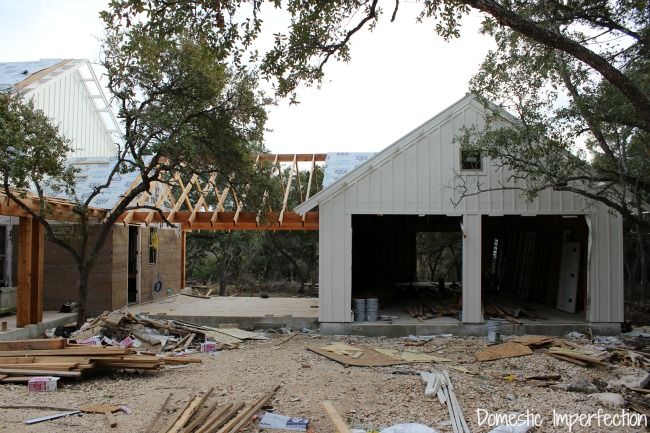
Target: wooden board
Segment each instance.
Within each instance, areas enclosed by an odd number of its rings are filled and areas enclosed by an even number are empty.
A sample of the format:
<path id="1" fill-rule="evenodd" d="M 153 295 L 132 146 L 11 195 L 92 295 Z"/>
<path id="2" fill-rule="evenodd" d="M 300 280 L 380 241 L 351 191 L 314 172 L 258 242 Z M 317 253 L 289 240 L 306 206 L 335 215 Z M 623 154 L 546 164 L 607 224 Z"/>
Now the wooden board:
<path id="1" fill-rule="evenodd" d="M 340 416 L 333 406 L 329 401 L 323 401 L 322 404 L 334 426 L 335 426 L 338 433 L 350 433 L 351 431 Z"/>
<path id="2" fill-rule="evenodd" d="M 328 358 L 345 365 L 358 366 L 388 366 L 409 363 L 403 360 L 398 360 L 380 353 L 371 348 L 360 346 L 354 346 L 359 351 L 363 351 L 362 355 L 356 358 L 346 355 L 337 354 L 318 347 L 307 347 L 307 349 Z"/>
<path id="3" fill-rule="evenodd" d="M 527 335 L 510 340 L 509 342 L 516 343 L 528 346 L 537 346 L 549 344 L 553 343 L 553 338 L 545 336 Z"/>
<path id="4" fill-rule="evenodd" d="M 56 349 L 62 349 L 66 347 L 66 339 L 60 338 L 54 338 L 52 339 L 40 339 L 24 340 L 4 341 L 0 341 L 0 351 L 17 350 L 33 350 Z"/>
<path id="5" fill-rule="evenodd" d="M 506 343 L 497 345 L 491 346 L 475 354 L 478 361 L 488 361 L 500 359 L 530 355 L 534 352 L 527 346 L 516 343 Z"/>

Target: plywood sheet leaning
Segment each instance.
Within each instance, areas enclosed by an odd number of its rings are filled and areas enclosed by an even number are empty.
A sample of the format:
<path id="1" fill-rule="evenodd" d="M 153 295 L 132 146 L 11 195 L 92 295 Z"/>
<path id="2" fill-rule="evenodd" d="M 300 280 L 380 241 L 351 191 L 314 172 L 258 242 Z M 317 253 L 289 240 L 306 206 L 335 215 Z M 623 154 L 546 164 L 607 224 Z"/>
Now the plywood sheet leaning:
<path id="1" fill-rule="evenodd" d="M 491 346 L 475 354 L 478 361 L 488 361 L 523 356 L 530 355 L 534 352 L 527 346 L 516 343 L 506 343 L 497 345 Z"/>
<path id="2" fill-rule="evenodd" d="M 348 346 L 340 344 L 336 344 L 334 348 L 329 346 L 321 347 L 307 347 L 307 349 L 328 358 L 345 365 L 356 366 L 388 366 L 408 363 L 405 361 L 396 359 L 383 354 L 371 348 L 360 346 Z M 351 354 L 344 354 L 340 352 L 342 350 Z M 359 351 L 361 354 L 357 355 Z"/>

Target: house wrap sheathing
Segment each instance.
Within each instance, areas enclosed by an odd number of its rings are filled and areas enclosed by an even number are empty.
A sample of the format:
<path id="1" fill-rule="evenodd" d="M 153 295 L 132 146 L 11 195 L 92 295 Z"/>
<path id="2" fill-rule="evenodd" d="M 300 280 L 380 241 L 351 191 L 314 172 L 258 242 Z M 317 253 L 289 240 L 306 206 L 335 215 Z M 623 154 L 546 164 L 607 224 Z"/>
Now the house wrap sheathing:
<path id="1" fill-rule="evenodd" d="M 460 176 L 472 183 L 478 180 L 484 190 L 509 184 L 508 170 L 499 169 L 483 156 L 480 170 L 461 170 L 460 144 L 453 141 L 463 127 L 484 126 L 485 108 L 472 95 L 468 95 L 391 145 L 298 207 L 299 214 L 319 206 L 320 241 L 320 317 L 321 323 L 344 323 L 352 321 L 351 306 L 356 293 L 355 284 L 362 284 L 358 274 L 382 274 L 387 264 L 385 256 L 394 255 L 394 261 L 402 260 L 414 246 L 414 241 L 407 247 L 383 248 L 376 241 L 352 237 L 354 232 L 373 232 L 363 225 L 372 224 L 380 228 L 387 219 L 395 221 L 394 238 L 409 237 L 400 229 L 419 219 L 428 219 L 442 226 L 457 226 L 462 235 L 462 323 L 482 323 L 482 287 L 485 283 L 483 276 L 492 245 L 485 245 L 487 229 L 506 234 L 515 226 L 534 226 L 578 240 L 580 272 L 567 274 L 579 280 L 578 299 L 566 298 L 565 302 L 577 304 L 583 320 L 592 323 L 615 323 L 623 321 L 623 249 L 622 218 L 601 204 L 588 202 L 581 196 L 572 193 L 544 190 L 533 201 L 527 201 L 520 191 L 510 189 L 496 190 L 462 198 L 459 190 Z M 544 277 L 555 286 L 555 291 L 547 297 L 555 298 L 558 291 L 559 261 L 555 259 L 541 275 L 530 277 L 527 284 L 535 284 L 535 280 Z M 547 258 L 562 254 L 561 244 L 537 243 L 537 257 Z M 373 268 L 372 260 L 384 260 Z M 555 299 L 546 303 L 555 307 Z M 363 247 L 368 240 L 371 246 Z"/>

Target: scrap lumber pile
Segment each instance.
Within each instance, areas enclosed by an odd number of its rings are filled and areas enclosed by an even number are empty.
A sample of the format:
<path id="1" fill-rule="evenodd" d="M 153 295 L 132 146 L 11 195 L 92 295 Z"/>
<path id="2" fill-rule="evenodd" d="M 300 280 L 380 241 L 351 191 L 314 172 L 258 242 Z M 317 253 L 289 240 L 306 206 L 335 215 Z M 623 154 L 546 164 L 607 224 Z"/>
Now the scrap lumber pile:
<path id="1" fill-rule="evenodd" d="M 216 433 L 237 433 L 251 423 L 256 413 L 273 397 L 280 386 L 279 385 L 253 403 L 248 405 L 244 403 L 232 403 L 219 407 L 217 401 L 205 407 L 207 401 L 215 389 L 213 387 L 202 396 L 197 395 L 190 398 L 182 409 L 174 411 L 172 417 L 162 426 L 157 426 L 167 408 L 172 395 L 170 394 L 153 418 L 145 433 L 150 433 L 155 431 L 161 433 Z"/>
<path id="2" fill-rule="evenodd" d="M 447 370 L 439 371 L 433 370 L 430 372 L 421 372 L 421 377 L 426 386 L 425 391 L 425 395 L 436 395 L 441 404 L 446 404 L 448 409 L 450 419 L 454 433 L 470 433 L 470 430 L 464 417 L 456 396 Z"/>
<path id="3" fill-rule="evenodd" d="M 546 353 L 550 356 L 583 366 L 594 365 L 603 365 L 607 357 L 607 350 L 601 350 L 595 347 L 589 347 L 581 345 L 566 340 L 558 339 L 560 340 L 555 340 L 554 345 L 548 349 Z"/>
<path id="4" fill-rule="evenodd" d="M 183 354 L 195 352 L 201 349 L 201 343 L 215 343 L 212 351 L 217 350 L 236 348 L 245 339 L 263 339 L 267 338 L 258 334 L 238 329 L 215 328 L 174 320 L 158 320 L 141 315 L 135 315 L 126 308 L 108 313 L 105 313 L 86 324 L 78 331 L 70 335 L 70 340 L 79 344 L 92 345 L 102 345 L 128 347 L 135 347 L 143 351 L 154 353 L 166 352 L 174 354 Z"/>
<path id="5" fill-rule="evenodd" d="M 158 357 L 147 356 L 134 354 L 131 349 L 125 348 L 81 345 L 68 343 L 64 338 L 50 339 L 10 341 L 0 342 L 0 382 L 4 383 L 15 382 L 26 382 L 35 376 L 80 377 L 82 372 L 96 368 L 131 369 L 144 369 L 151 370 L 160 369 L 166 362 Z"/>
<path id="6" fill-rule="evenodd" d="M 604 364 L 608 357 L 608 353 L 607 348 L 601 346 L 591 345 L 583 345 L 562 339 L 555 339 L 544 336 L 537 336 L 531 335 L 511 339 L 506 343 L 490 346 L 486 349 L 476 353 L 476 356 L 479 361 L 488 361 L 532 354 L 534 350 L 559 359 L 579 365 L 584 367 Z"/>
<path id="7" fill-rule="evenodd" d="M 462 310 L 462 290 L 459 286 L 455 285 L 441 290 L 436 287 L 432 288 L 421 287 L 410 289 L 404 298 L 404 311 L 413 317 L 421 321 L 438 317 L 447 316 L 458 317 Z"/>
<path id="8" fill-rule="evenodd" d="M 518 302 L 499 296 L 500 297 L 484 295 L 483 298 L 483 308 L 486 315 L 493 317 L 499 317 L 513 323 L 522 324 L 523 322 L 519 319 L 523 317 L 532 320 L 546 320 L 546 318 L 538 316 L 530 307 L 527 307 Z"/>
<path id="9" fill-rule="evenodd" d="M 404 311 L 412 317 L 422 321 L 444 316 L 458 317 L 462 310 L 462 289 L 457 286 L 450 286 L 441 291 L 437 289 L 431 290 L 420 288 L 409 292 L 404 301 Z M 518 302 L 503 297 L 491 296 L 483 296 L 483 311 L 487 317 L 500 317 L 512 323 L 522 324 L 521 317 L 533 320 L 546 319 L 539 316 L 530 308 Z"/>

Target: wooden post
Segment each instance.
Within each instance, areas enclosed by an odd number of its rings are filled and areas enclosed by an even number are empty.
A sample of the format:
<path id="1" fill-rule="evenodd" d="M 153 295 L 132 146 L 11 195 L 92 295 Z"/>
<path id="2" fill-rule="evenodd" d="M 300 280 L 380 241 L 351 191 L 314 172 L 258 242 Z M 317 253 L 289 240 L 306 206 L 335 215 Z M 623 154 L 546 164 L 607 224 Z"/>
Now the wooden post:
<path id="1" fill-rule="evenodd" d="M 180 288 L 181 290 L 185 288 L 186 280 L 186 232 L 183 230 L 181 230 L 181 257 L 180 262 L 181 266 L 180 275 Z"/>
<path id="2" fill-rule="evenodd" d="M 36 220 L 32 219 L 32 261 L 31 284 L 30 323 L 34 324 L 42 322 L 43 318 L 43 287 L 44 249 L 44 227 Z"/>
<path id="3" fill-rule="evenodd" d="M 17 312 L 16 327 L 22 327 L 42 321 L 43 260 L 44 229 L 39 222 L 28 217 L 19 217 L 18 275 L 17 306 Z"/>

